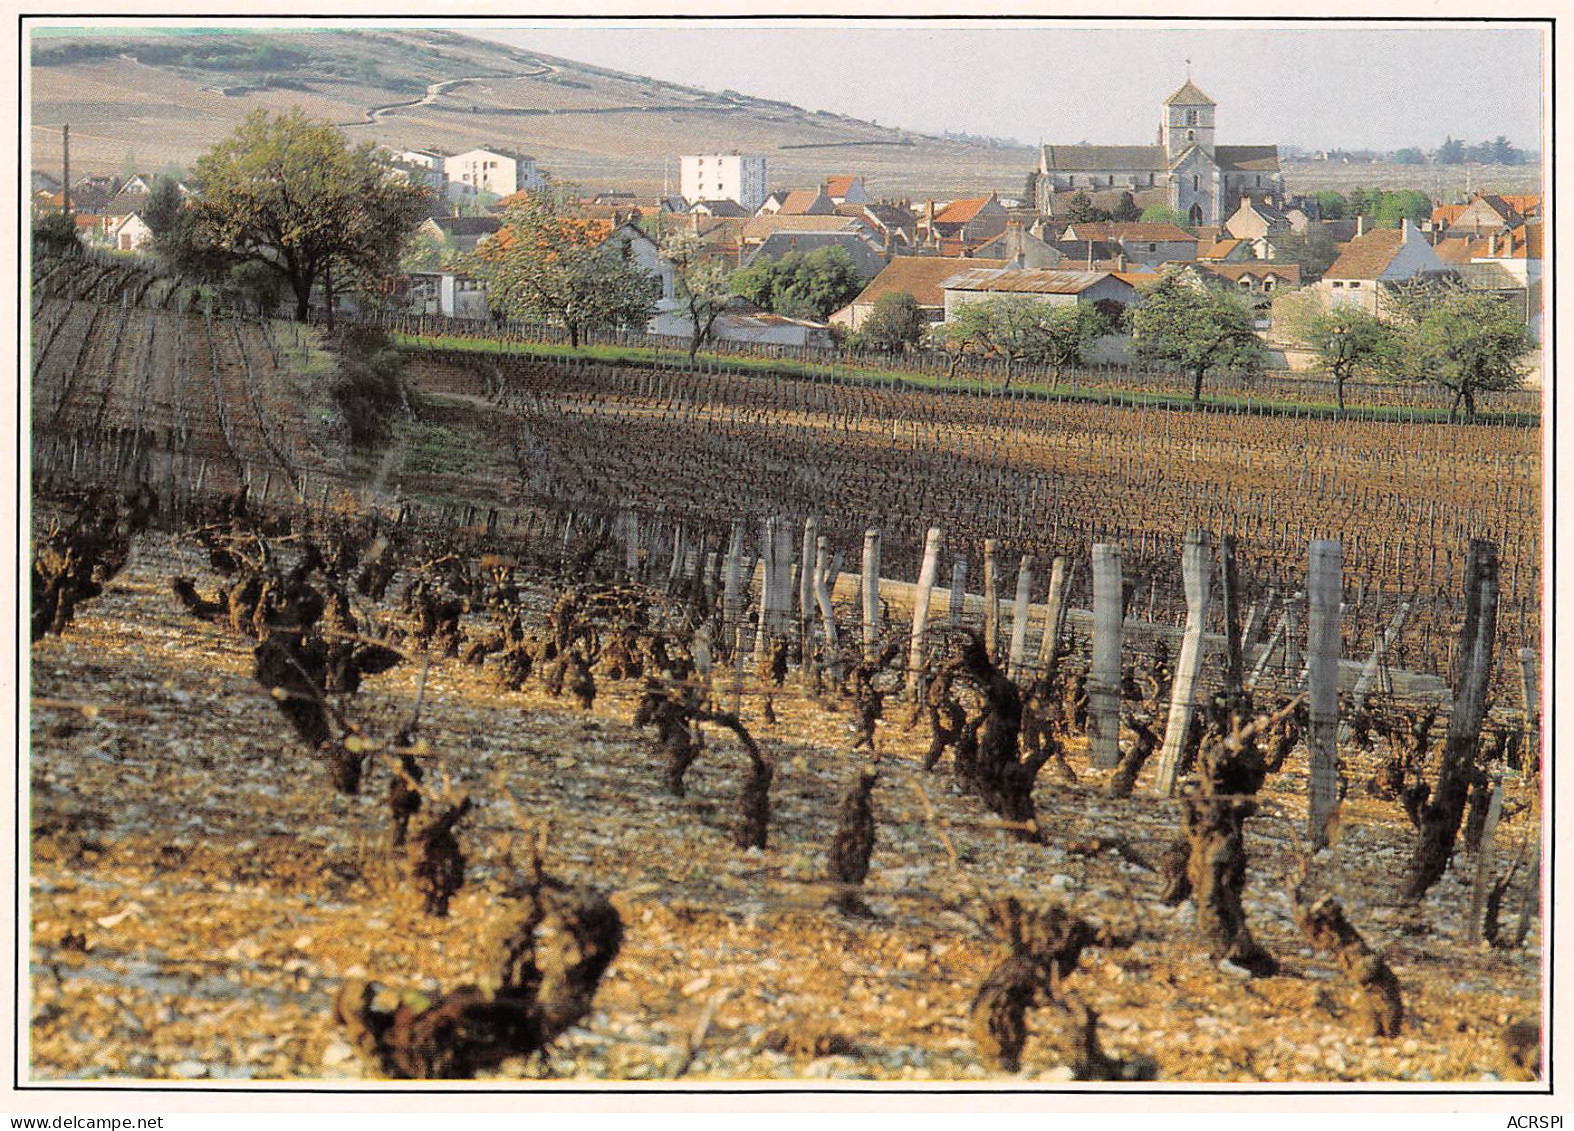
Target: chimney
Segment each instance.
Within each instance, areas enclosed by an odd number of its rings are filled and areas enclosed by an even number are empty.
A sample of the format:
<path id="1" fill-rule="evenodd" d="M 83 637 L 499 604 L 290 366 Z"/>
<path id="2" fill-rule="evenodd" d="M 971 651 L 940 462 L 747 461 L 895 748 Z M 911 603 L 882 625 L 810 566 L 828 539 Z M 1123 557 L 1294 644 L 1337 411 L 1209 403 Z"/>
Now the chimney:
<path id="1" fill-rule="evenodd" d="M 1116 270 L 1119 272 L 1125 272 L 1127 268 L 1127 263 L 1126 256 L 1123 250 L 1118 255 L 1116 261 Z"/>
<path id="2" fill-rule="evenodd" d="M 1411 232 L 1411 222 L 1410 217 L 1406 216 L 1401 218 L 1401 224 L 1400 228 L 1401 232 L 1402 240 L 1408 242 Z"/>
<path id="3" fill-rule="evenodd" d="M 1358 239 L 1365 234 L 1365 215 L 1357 215 L 1357 225 L 1355 234 Z"/>
<path id="4" fill-rule="evenodd" d="M 1488 258 L 1497 258 L 1498 254 L 1498 237 L 1496 233 L 1489 235 L 1488 248 Z"/>

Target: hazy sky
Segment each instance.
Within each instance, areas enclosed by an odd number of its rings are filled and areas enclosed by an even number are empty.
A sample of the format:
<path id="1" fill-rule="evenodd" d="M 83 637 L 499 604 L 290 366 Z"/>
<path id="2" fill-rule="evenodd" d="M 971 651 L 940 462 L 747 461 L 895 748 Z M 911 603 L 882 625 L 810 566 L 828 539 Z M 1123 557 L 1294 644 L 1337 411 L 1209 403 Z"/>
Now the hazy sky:
<path id="1" fill-rule="evenodd" d="M 1541 26 L 1465 24 L 1251 26 L 1218 23 L 1163 27 L 1140 23 L 1097 26 L 1037 23 L 853 25 L 827 27 L 783 18 L 776 26 L 741 27 L 658 24 L 639 26 L 458 26 L 456 30 L 567 58 L 715 90 L 727 88 L 922 131 L 957 131 L 1062 143 L 1152 144 L 1160 101 L 1184 81 L 1189 57 L 1194 81 L 1218 103 L 1218 142 L 1357 148 L 1436 147 L 1449 134 L 1473 142 L 1503 134 L 1521 148 L 1539 148 L 1542 95 Z"/>

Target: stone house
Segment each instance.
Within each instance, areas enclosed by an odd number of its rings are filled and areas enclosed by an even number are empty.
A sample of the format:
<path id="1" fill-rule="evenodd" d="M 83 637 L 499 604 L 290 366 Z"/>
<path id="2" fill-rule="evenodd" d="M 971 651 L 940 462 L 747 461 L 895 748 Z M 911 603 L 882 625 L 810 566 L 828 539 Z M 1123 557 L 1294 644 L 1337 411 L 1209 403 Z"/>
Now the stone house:
<path id="1" fill-rule="evenodd" d="M 1094 305 L 1108 300 L 1125 307 L 1135 299 L 1135 287 L 1110 271 L 1042 270 L 975 267 L 963 270 L 943 282 L 945 320 L 949 321 L 960 307 L 966 304 L 996 298 L 1044 302 L 1054 305 Z"/>
<path id="2" fill-rule="evenodd" d="M 1448 269 L 1419 230 L 1406 217 L 1398 229 L 1380 229 L 1364 233 L 1352 239 L 1316 285 L 1326 305 L 1346 304 L 1358 306 L 1375 315 L 1384 314 L 1387 307 L 1386 294 L 1393 286 L 1419 277 L 1443 275 Z"/>

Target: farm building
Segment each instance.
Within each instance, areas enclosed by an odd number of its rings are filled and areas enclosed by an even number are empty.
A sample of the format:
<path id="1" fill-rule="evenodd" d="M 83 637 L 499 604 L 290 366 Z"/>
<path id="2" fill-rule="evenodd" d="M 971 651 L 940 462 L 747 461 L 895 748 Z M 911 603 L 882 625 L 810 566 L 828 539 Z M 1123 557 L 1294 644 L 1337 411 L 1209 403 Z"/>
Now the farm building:
<path id="1" fill-rule="evenodd" d="M 959 305 L 994 298 L 1047 302 L 1056 305 L 1093 304 L 1109 300 L 1124 306 L 1133 302 L 1136 288 L 1110 271 L 1044 270 L 975 267 L 961 271 L 943 283 L 945 315 L 947 322 Z"/>
<path id="2" fill-rule="evenodd" d="M 930 257 L 901 256 L 891 260 L 851 303 L 831 316 L 831 322 L 857 331 L 872 311 L 879 298 L 886 294 L 908 293 L 912 295 L 925 318 L 932 323 L 942 322 L 945 314 L 945 295 L 941 285 L 949 278 L 969 268 L 1003 268 L 1006 261 L 998 259 L 957 259 Z"/>

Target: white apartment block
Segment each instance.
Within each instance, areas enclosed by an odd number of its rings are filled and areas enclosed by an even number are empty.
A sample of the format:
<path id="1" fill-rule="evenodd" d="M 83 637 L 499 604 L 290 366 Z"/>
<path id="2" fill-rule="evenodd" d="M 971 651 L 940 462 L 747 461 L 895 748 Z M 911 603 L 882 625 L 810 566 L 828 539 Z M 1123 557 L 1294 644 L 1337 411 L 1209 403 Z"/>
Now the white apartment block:
<path id="1" fill-rule="evenodd" d="M 731 199 L 752 213 L 765 201 L 767 195 L 766 160 L 765 156 L 748 156 L 735 154 L 710 154 L 681 157 L 680 194 L 689 202 Z"/>
<path id="2" fill-rule="evenodd" d="M 512 153 L 487 149 L 476 149 L 444 159 L 444 171 L 451 183 L 467 185 L 477 192 L 491 193 L 504 198 L 516 192 L 540 188 L 544 184 L 533 158 Z"/>

